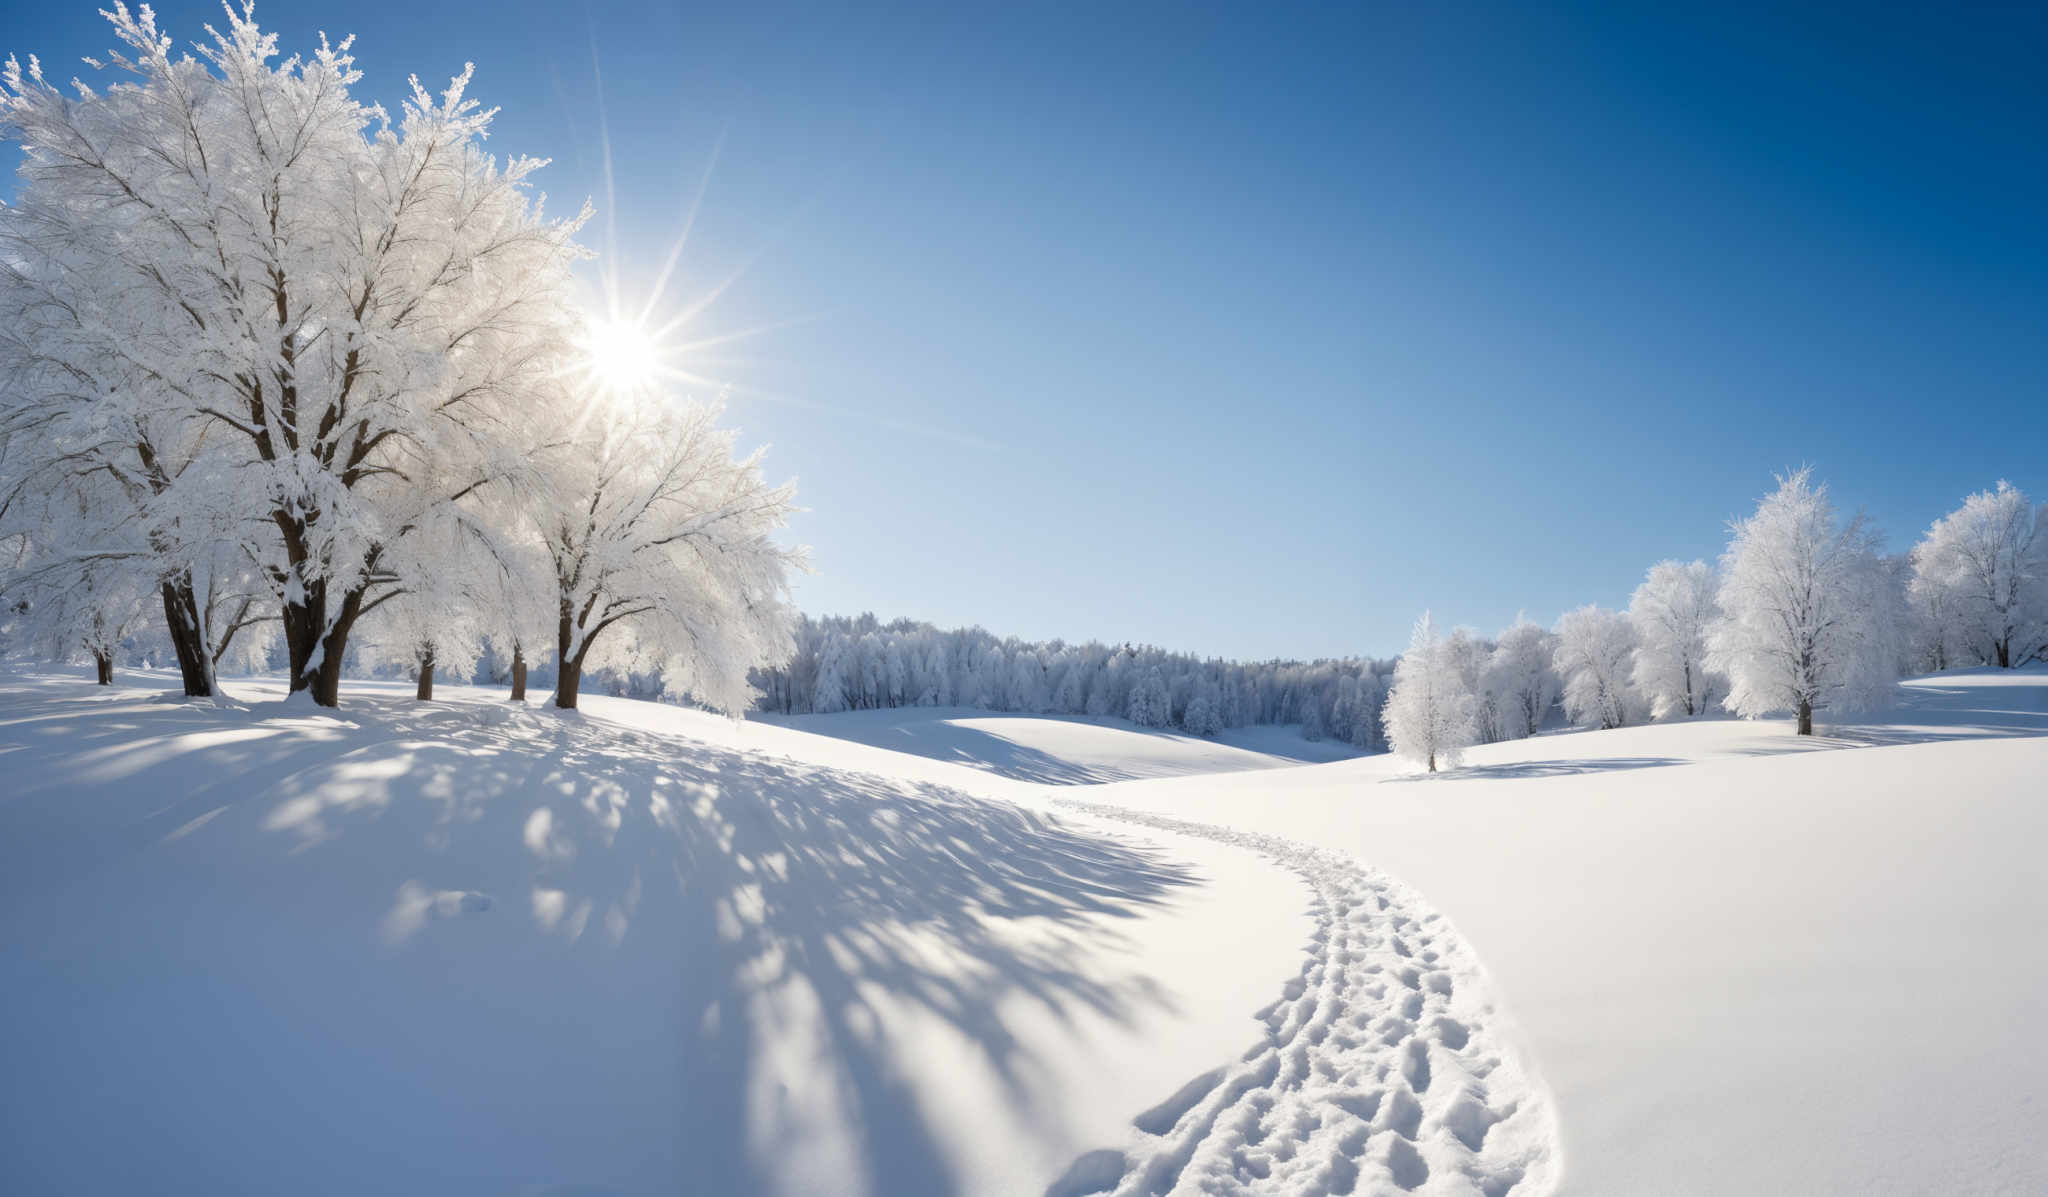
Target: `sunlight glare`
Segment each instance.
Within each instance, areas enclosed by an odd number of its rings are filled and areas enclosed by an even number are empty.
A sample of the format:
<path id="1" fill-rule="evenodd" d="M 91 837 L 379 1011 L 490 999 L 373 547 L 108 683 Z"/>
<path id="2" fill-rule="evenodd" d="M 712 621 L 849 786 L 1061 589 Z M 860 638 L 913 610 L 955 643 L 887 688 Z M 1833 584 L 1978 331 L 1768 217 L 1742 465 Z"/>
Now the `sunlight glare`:
<path id="1" fill-rule="evenodd" d="M 591 322 L 586 349 L 593 374 L 599 383 L 613 392 L 636 392 L 652 384 L 660 370 L 657 350 L 654 341 L 637 322 L 599 320 Z"/>

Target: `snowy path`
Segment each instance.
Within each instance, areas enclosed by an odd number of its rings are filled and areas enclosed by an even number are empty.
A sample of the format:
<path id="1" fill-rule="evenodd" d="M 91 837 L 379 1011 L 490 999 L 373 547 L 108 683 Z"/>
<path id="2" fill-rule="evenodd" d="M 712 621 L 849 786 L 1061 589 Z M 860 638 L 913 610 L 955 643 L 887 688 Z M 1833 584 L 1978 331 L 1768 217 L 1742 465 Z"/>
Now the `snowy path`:
<path id="1" fill-rule="evenodd" d="M 1300 874 L 1313 889 L 1315 930 L 1302 972 L 1261 1015 L 1267 1034 L 1236 1063 L 1205 1072 L 1134 1120 L 1138 1139 L 1125 1150 L 1107 1149 L 1086 1154 L 1048 1192 L 1053 1197 L 1112 1191 L 1121 1197 L 1174 1192 L 1543 1194 L 1555 1188 L 1560 1162 L 1554 1110 L 1540 1081 L 1522 1068 L 1505 1042 L 1482 969 L 1451 926 L 1403 885 L 1363 868 L 1347 856 L 1284 839 L 1090 802 L 1058 798 L 1054 804 L 1077 812 L 1250 849 Z"/>

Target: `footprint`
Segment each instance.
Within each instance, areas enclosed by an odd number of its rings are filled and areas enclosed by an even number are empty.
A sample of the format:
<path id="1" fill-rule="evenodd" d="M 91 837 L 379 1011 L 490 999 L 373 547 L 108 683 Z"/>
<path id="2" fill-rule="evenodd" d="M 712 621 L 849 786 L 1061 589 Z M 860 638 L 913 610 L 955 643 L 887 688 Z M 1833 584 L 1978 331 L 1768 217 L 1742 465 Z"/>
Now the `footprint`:
<path id="1" fill-rule="evenodd" d="M 1164 1135 L 1172 1128 L 1222 1081 L 1227 1070 L 1220 1067 L 1193 1078 L 1163 1102 L 1137 1115 L 1133 1120 L 1133 1126 L 1147 1134 Z"/>
<path id="2" fill-rule="evenodd" d="M 1107 1192 L 1114 1189 L 1123 1176 L 1127 1163 L 1124 1153 L 1115 1149 L 1101 1149 L 1085 1153 L 1076 1159 L 1065 1172 L 1045 1189 L 1045 1197 L 1080 1197 Z"/>
<path id="3" fill-rule="evenodd" d="M 1460 1095 L 1445 1112 L 1443 1119 L 1444 1125 L 1461 1144 L 1474 1153 L 1481 1152 L 1487 1132 L 1500 1118 L 1472 1094 L 1466 1093 Z"/>
<path id="4" fill-rule="evenodd" d="M 1431 1071 L 1426 1042 L 1419 1038 L 1408 1040 L 1401 1071 L 1416 1094 L 1427 1092 L 1431 1082 Z"/>
<path id="5" fill-rule="evenodd" d="M 1393 1182 L 1403 1190 L 1412 1191 L 1426 1183 L 1429 1177 L 1428 1166 L 1412 1143 L 1405 1139 L 1392 1139 L 1388 1148 L 1386 1158 L 1387 1169 Z"/>
<path id="6" fill-rule="evenodd" d="M 1385 1128 L 1401 1138 L 1411 1140 L 1417 1136 L 1423 1114 L 1422 1107 L 1413 1094 L 1407 1090 L 1396 1088 L 1390 1092 L 1381 1109 L 1381 1120 Z"/>

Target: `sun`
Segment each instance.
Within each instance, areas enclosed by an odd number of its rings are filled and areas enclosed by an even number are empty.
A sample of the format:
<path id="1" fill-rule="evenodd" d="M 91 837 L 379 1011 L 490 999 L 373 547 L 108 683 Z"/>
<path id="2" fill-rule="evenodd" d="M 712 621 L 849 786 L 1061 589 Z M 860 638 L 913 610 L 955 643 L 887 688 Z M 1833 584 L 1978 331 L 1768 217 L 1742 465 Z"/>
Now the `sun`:
<path id="1" fill-rule="evenodd" d="M 592 319 L 587 330 L 585 348 L 593 378 L 600 386 L 614 393 L 628 394 L 643 391 L 654 383 L 661 372 L 660 356 L 655 340 L 637 321 Z"/>

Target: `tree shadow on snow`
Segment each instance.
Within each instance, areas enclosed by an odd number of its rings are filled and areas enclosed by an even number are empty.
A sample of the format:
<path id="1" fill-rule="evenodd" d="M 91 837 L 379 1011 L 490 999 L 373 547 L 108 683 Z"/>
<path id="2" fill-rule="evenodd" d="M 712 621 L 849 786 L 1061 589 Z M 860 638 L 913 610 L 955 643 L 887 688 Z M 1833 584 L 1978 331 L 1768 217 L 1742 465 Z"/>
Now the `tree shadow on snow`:
<path id="1" fill-rule="evenodd" d="M 1054 785 L 1088 785 L 1152 777 L 1153 771 L 1071 760 L 962 721 L 969 720 L 1041 721 L 1049 724 L 1106 730 L 1165 744 L 1193 744 L 1212 747 L 1219 743 L 1160 729 L 1148 728 L 1122 721 L 948 708 L 900 708 L 889 711 L 890 719 L 869 719 L 883 712 L 842 712 L 823 715 L 766 716 L 765 723 L 960 765 L 1027 783 Z"/>
<path id="2" fill-rule="evenodd" d="M 1660 756 L 1632 756 L 1626 757 L 1544 760 L 1465 767 L 1453 775 L 1481 779 L 1501 779 L 1561 776 L 1624 771 L 1677 765 L 1683 763 L 1679 758 Z"/>
<path id="3" fill-rule="evenodd" d="M 154 1059 L 185 1088 L 159 1128 L 169 1146 L 252 1170 L 212 1178 L 231 1189 L 268 1165 L 292 1187 L 344 1192 L 405 1171 L 409 1159 L 466 1160 L 474 1173 L 436 1178 L 442 1191 L 499 1188 L 746 1193 L 824 1188 L 895 1194 L 951 1193 L 961 1188 L 923 1101 L 896 1069 L 907 1027 L 943 1026 L 969 1048 L 961 1060 L 1021 1103 L 1034 1064 L 1006 1027 L 1024 1006 L 1065 1025 L 1081 1010 L 1122 1025 L 1171 1001 L 1139 976 L 1076 966 L 1077 954 L 1116 952 L 1114 921 L 1172 901 L 1194 875 L 1142 849 L 1083 835 L 1037 813 L 936 787 L 796 764 L 558 714 L 476 702 L 424 704 L 349 696 L 341 719 L 261 707 L 248 712 L 34 695 L 0 692 L 0 759 L 29 777 L 58 772 L 73 780 L 1 800 L 0 899 L 22 929 L 55 919 L 65 898 L 118 869 L 122 889 L 102 892 L 104 931 L 120 943 L 106 967 L 151 980 L 132 995 Z M 25 1018 L 61 1018 L 80 991 L 29 971 L 16 995 Z"/>

